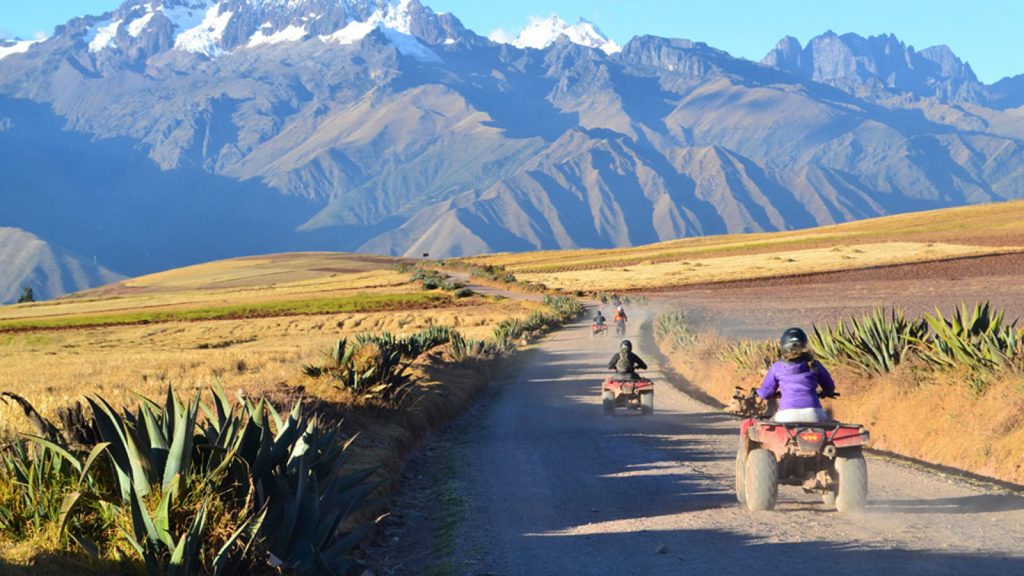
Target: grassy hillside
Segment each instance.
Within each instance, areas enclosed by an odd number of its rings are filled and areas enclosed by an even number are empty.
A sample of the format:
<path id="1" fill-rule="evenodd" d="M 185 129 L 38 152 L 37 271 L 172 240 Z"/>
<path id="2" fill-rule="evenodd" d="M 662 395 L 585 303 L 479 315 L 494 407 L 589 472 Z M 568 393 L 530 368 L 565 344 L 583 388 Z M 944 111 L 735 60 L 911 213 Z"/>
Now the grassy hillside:
<path id="1" fill-rule="evenodd" d="M 574 290 L 607 290 L 646 289 L 714 282 L 852 269 L 1024 251 L 1024 200 L 995 204 L 908 214 L 790 232 L 702 237 L 672 241 L 624 249 L 557 251 L 489 255 L 463 259 L 472 264 L 504 266 L 522 279 L 543 283 L 551 287 Z"/>
<path id="2" fill-rule="evenodd" d="M 363 331 L 412 332 L 431 325 L 449 325 L 474 338 L 490 335 L 497 322 L 512 317 L 526 318 L 538 305 L 478 296 L 455 298 L 451 292 L 425 289 L 399 268 L 400 259 L 333 253 L 302 253 L 252 257 L 213 262 L 127 280 L 53 301 L 0 307 L 0 390 L 13 390 L 35 399 L 45 415 L 88 394 L 100 394 L 112 402 L 133 402 L 133 392 L 156 397 L 171 383 L 182 392 L 198 391 L 221 377 L 227 387 L 257 394 L 287 386 L 303 386 L 302 365 L 319 362 L 334 341 Z M 0 404 L 0 430 L 28 425 L 12 406 Z"/>

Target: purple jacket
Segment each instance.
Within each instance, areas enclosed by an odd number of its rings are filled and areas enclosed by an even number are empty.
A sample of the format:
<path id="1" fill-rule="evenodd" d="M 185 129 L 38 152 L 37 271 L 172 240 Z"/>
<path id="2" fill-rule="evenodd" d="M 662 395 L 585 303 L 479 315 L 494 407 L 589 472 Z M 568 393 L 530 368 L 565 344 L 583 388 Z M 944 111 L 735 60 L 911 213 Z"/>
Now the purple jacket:
<path id="1" fill-rule="evenodd" d="M 832 394 L 835 390 L 834 381 L 826 369 L 819 363 L 815 363 L 815 367 L 811 368 L 807 361 L 788 362 L 783 360 L 779 360 L 772 364 L 763 382 L 756 393 L 763 399 L 770 398 L 777 390 L 782 391 L 778 409 L 822 408 L 817 395 L 817 389 L 819 385 L 826 394 Z"/>

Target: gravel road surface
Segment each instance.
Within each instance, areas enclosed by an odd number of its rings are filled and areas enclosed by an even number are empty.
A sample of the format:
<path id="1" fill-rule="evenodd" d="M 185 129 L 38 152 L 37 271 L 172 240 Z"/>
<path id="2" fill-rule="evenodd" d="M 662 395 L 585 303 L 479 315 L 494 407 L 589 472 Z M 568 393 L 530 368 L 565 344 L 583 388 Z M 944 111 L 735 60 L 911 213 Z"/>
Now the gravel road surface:
<path id="1" fill-rule="evenodd" d="M 776 511 L 751 514 L 737 504 L 733 490 L 733 470 L 739 421 L 685 395 L 665 380 L 641 311 L 634 311 L 629 331 L 638 352 L 652 367 L 646 374 L 657 381 L 654 415 L 622 410 L 614 417 L 602 416 L 599 397 L 603 368 L 619 344 L 614 337 L 591 338 L 588 321 L 565 328 L 518 357 L 479 405 L 434 442 L 407 467 L 407 481 L 393 518 L 386 523 L 373 555 L 383 559 L 376 571 L 382 574 L 530 575 L 685 574 L 879 574 L 1024 575 L 1024 497 L 884 459 L 869 457 L 869 507 L 864 514 L 850 517 L 825 508 L 817 496 L 793 487 L 781 487 Z"/>

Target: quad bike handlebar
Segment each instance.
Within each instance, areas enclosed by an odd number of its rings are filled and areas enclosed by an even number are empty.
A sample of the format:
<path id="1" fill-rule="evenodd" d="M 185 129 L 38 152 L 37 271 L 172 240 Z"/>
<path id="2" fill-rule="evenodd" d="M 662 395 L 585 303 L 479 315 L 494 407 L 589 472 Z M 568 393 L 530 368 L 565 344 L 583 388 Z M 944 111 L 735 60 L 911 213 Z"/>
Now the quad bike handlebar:
<path id="1" fill-rule="evenodd" d="M 731 402 L 726 406 L 725 411 L 734 414 L 746 417 L 758 415 L 762 415 L 769 411 L 774 412 L 774 407 L 772 406 L 778 398 L 781 398 L 781 394 L 778 390 L 768 399 L 762 399 L 757 393 L 759 388 L 755 387 L 747 389 L 738 386 L 735 387 Z M 837 398 L 841 395 L 838 393 L 827 394 L 823 391 L 818 391 L 818 398 Z"/>

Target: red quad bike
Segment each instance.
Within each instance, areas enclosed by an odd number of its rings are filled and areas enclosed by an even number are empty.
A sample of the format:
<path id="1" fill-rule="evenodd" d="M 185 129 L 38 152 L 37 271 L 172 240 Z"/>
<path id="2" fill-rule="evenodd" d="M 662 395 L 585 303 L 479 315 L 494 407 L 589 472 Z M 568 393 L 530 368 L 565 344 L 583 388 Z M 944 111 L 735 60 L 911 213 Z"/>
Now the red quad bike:
<path id="1" fill-rule="evenodd" d="M 866 506 L 868 483 L 866 463 L 861 448 L 869 441 L 869 433 L 862 425 L 833 422 L 775 423 L 762 414 L 743 419 L 736 460 L 736 499 L 751 511 L 770 510 L 775 508 L 779 484 L 801 486 L 806 492 L 819 494 L 826 505 L 833 506 L 840 512 L 858 512 Z M 742 390 L 738 388 L 734 398 L 740 409 L 733 411 L 742 415 L 751 415 L 758 403 L 752 392 L 744 398 Z"/>
<path id="2" fill-rule="evenodd" d="M 603 411 L 605 415 L 613 415 L 616 407 L 626 407 L 640 410 L 643 415 L 652 414 L 654 409 L 654 384 L 652 380 L 645 378 L 633 379 L 619 375 L 608 377 L 602 384 L 602 399 Z"/>
<path id="3" fill-rule="evenodd" d="M 592 326 L 592 336 L 606 336 L 608 333 L 608 328 L 607 324 L 598 324 L 594 323 Z"/>

